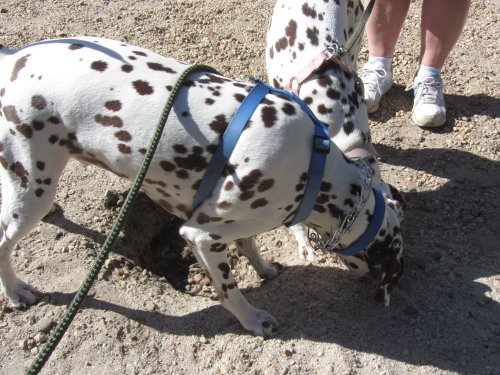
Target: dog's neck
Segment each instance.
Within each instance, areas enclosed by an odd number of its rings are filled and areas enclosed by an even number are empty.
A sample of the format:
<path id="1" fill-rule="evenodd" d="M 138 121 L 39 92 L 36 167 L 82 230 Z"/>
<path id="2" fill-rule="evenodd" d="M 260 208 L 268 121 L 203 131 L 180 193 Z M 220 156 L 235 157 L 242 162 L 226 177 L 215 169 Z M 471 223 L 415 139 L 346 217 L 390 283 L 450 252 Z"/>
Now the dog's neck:
<path id="1" fill-rule="evenodd" d="M 304 82 L 299 92 L 299 96 L 308 104 L 320 120 L 328 124 L 330 136 L 343 152 L 371 143 L 371 137 L 368 124 L 368 118 L 362 94 L 356 86 L 355 81 L 352 75 L 349 78 L 345 77 L 346 73 L 339 67 L 333 68 L 312 75 L 308 80 Z M 347 93 L 347 95 L 342 95 L 342 93 Z"/>
<path id="2" fill-rule="evenodd" d="M 355 206 L 360 198 L 361 187 L 364 182 L 371 180 L 364 168 L 346 157 L 332 143 L 333 148 L 328 156 L 322 188 L 318 196 L 317 203 L 308 219 L 306 224 L 316 230 L 318 234 L 324 237 L 329 237 L 338 230 L 348 210 Z M 358 238 L 362 235 L 368 226 L 370 218 L 373 214 L 375 209 L 375 197 L 369 186 L 369 191 L 366 195 L 366 202 L 363 206 L 359 208 L 359 216 L 352 226 L 350 231 L 341 239 L 340 246 L 345 247 L 350 245 Z M 381 227 L 387 226 L 387 223 Z"/>

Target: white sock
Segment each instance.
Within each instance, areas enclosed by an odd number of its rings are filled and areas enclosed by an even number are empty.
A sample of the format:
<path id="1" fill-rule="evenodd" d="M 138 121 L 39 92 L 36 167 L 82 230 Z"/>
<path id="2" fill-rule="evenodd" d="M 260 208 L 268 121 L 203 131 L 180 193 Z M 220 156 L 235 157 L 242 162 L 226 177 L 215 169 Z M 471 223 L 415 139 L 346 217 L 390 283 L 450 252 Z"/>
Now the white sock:
<path id="1" fill-rule="evenodd" d="M 415 77 L 415 80 L 419 80 L 420 81 L 426 78 L 430 77 L 434 78 L 438 80 L 441 80 L 441 69 L 439 69 L 424 65 L 425 64 L 420 64 L 419 68 Z"/>
<path id="2" fill-rule="evenodd" d="M 367 63 L 374 66 L 378 68 L 382 68 L 386 71 L 391 71 L 392 67 L 392 57 L 381 57 L 369 55 L 369 58 Z"/>

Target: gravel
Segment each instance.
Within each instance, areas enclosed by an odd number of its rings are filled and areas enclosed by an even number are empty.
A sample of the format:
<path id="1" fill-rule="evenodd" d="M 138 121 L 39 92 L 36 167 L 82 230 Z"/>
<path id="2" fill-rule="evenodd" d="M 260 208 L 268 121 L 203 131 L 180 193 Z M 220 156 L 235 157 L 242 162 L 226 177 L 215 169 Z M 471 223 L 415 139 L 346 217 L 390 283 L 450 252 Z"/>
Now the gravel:
<path id="1" fill-rule="evenodd" d="M 500 129 L 498 1 L 473 1 L 466 27 L 443 72 L 449 117 L 443 129 L 423 130 L 411 124 L 412 93 L 404 91 L 416 68 L 420 1 L 414 1 L 397 47 L 395 62 L 395 87 L 383 98 L 380 110 L 370 118 L 373 140 L 381 158 L 383 176 L 403 193 L 408 205 L 402 229 L 405 241 L 406 271 L 399 289 L 394 292 L 391 307 L 385 310 L 372 301 L 367 280 L 352 279 L 335 257 L 319 252 L 313 264 L 304 264 L 297 260 L 294 240 L 283 227 L 258 237 L 258 245 L 266 258 L 286 265 L 280 277 L 263 283 L 246 261 L 232 248 L 228 257 L 239 285 L 251 303 L 274 314 L 282 325 L 277 337 L 267 340 L 250 335 L 218 304 L 206 276 L 176 233 L 180 221 L 163 213 L 145 197 L 141 196 L 94 288 L 42 373 L 49 374 L 409 374 L 500 374 L 500 283 L 499 230 L 500 188 L 499 147 Z M 273 1 L 118 0 L 114 1 L 70 0 L 23 1 L 4 0 L 0 6 L 0 42 L 14 49 L 41 39 L 85 34 L 120 39 L 187 62 L 208 64 L 230 77 L 245 80 L 251 75 L 265 77 L 264 55 L 265 35 Z M 21 374 L 28 368 L 86 274 L 119 209 L 129 185 L 106 172 L 72 161 L 61 179 L 54 209 L 14 250 L 14 263 L 22 278 L 45 293 L 38 304 L 25 311 L 11 310 L 0 296 L 0 374 Z M 365 61 L 368 52 L 363 48 L 359 60 Z"/>

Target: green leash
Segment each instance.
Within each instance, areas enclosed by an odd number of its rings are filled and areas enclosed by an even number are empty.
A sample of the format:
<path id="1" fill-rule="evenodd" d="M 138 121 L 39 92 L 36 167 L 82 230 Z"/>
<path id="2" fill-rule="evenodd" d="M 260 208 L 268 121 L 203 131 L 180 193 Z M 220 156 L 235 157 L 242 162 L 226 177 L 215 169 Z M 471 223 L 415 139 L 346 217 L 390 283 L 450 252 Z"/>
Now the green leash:
<path id="1" fill-rule="evenodd" d="M 143 162 L 114 224 L 112 229 L 95 260 L 89 272 L 72 301 L 68 306 L 62 319 L 54 329 L 51 334 L 46 343 L 31 365 L 26 374 L 31 375 L 38 374 L 62 338 L 74 318 L 95 280 L 116 240 L 125 220 L 129 210 L 135 199 L 146 175 L 150 164 L 155 152 L 176 96 L 182 86 L 183 83 L 192 73 L 201 71 L 219 74 L 212 68 L 205 65 L 192 65 L 185 70 L 180 76 L 173 87 L 166 103 L 152 139 L 147 151 Z"/>

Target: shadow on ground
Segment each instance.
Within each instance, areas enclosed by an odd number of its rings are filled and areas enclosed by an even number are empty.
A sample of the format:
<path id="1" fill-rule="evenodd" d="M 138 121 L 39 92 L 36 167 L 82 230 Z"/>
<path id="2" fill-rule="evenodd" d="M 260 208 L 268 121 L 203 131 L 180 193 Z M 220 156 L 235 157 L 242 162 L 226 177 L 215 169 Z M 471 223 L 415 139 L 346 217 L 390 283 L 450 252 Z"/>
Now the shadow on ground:
<path id="1" fill-rule="evenodd" d="M 468 95 L 448 94 L 443 94 L 447 109 L 447 120 L 444 126 L 437 128 L 427 128 L 427 131 L 440 134 L 444 134 L 452 132 L 457 120 L 463 118 L 470 118 L 476 115 L 494 118 L 500 118 L 500 99 L 483 94 Z M 383 96 L 380 105 L 382 109 L 370 115 L 370 119 L 377 122 L 384 123 L 396 118 L 396 113 L 402 111 L 406 113 L 411 113 L 413 104 L 413 93 L 410 91 L 406 91 L 404 86 L 395 84 L 388 93 Z"/>
<path id="2" fill-rule="evenodd" d="M 480 280 L 499 274 L 498 221 L 500 178 L 499 163 L 461 151 L 434 149 L 400 150 L 377 144 L 381 156 L 395 165 L 403 165 L 449 179 L 448 183 L 437 190 L 405 193 L 408 206 L 403 228 L 407 269 L 400 287 L 393 295 L 392 307 L 385 309 L 373 301 L 368 280 L 355 280 L 342 269 L 310 266 L 287 267 L 278 278 L 265 282 L 260 288 L 245 290 L 246 297 L 257 307 L 265 309 L 277 317 L 282 324 L 278 338 L 285 340 L 301 338 L 314 341 L 334 343 L 350 349 L 381 355 L 406 363 L 435 366 L 441 369 L 465 373 L 500 373 L 498 357 L 500 346 L 498 341 L 500 306 L 491 296 L 491 290 Z M 158 256 L 166 248 L 178 253 L 183 251 L 183 242 L 176 234 L 179 222 L 169 217 L 153 225 L 157 233 L 146 237 L 143 230 L 150 226 L 151 216 L 162 215 L 144 196 L 139 203 L 143 209 L 134 210 L 122 244 L 132 235 L 134 247 L 143 250 L 135 259 L 158 274 L 162 276 L 176 274 L 172 284 L 184 282 L 190 262 L 168 262 L 169 255 Z M 208 337 L 223 333 L 247 334 L 230 314 L 217 305 L 183 316 L 170 316 L 162 313 L 137 310 L 90 298 L 85 304 L 86 308 L 110 310 L 164 333 L 180 335 L 204 334 Z M 71 295 L 55 293 L 48 298 L 53 305 L 64 305 L 70 301 Z M 64 221 L 58 221 L 62 228 L 93 235 L 87 230 Z M 482 353 L 479 357 L 468 356 L 471 351 Z"/>

